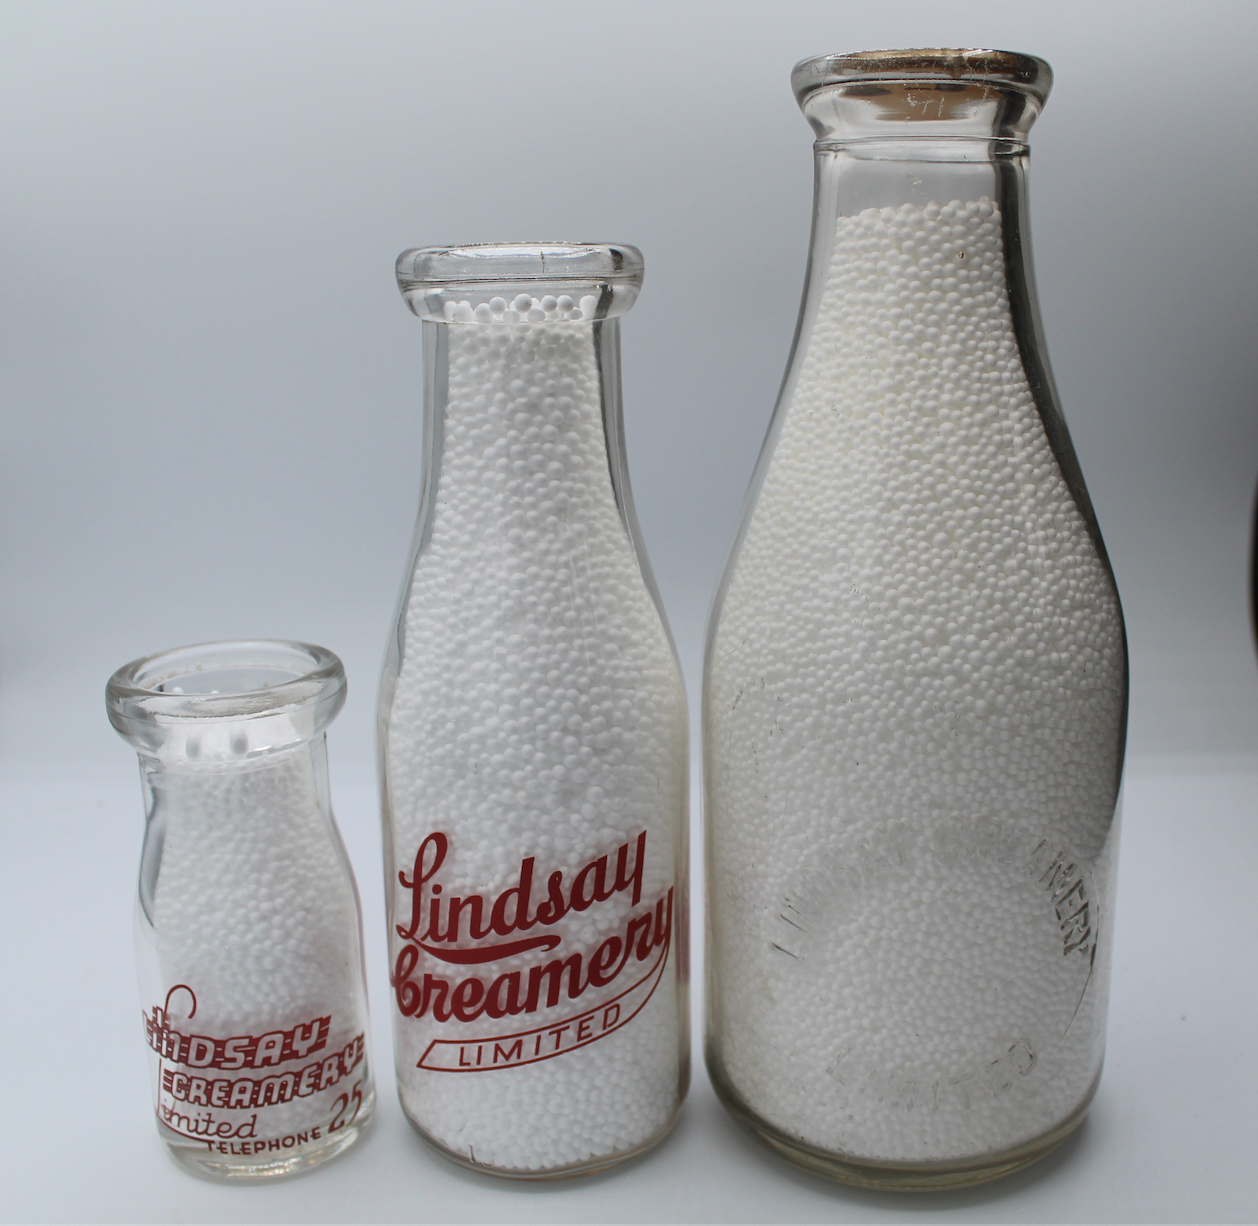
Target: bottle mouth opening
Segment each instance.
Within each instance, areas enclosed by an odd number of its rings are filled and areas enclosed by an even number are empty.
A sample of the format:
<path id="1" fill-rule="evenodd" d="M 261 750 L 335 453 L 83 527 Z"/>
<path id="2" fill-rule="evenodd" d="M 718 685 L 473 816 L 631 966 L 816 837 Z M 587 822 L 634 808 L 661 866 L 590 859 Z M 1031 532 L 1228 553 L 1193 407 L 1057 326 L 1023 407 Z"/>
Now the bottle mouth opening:
<path id="1" fill-rule="evenodd" d="M 323 647 L 287 640 L 242 640 L 206 643 L 176 648 L 138 659 L 119 669 L 107 683 L 106 700 L 110 720 L 126 736 L 134 724 L 195 720 L 231 720 L 256 719 L 318 705 L 338 709 L 345 692 L 344 668 L 338 656 Z"/>
<path id="2" fill-rule="evenodd" d="M 398 287 L 413 312 L 423 319 L 450 324 L 522 324 L 586 322 L 621 315 L 632 306 L 641 287 L 645 265 L 640 250 L 630 245 L 575 242 L 516 242 L 421 248 L 404 251 L 397 260 Z"/>
<path id="3" fill-rule="evenodd" d="M 985 48 L 912 48 L 875 50 L 811 57 L 798 63 L 792 73 L 792 86 L 800 106 L 816 90 L 837 85 L 855 86 L 862 83 L 895 82 L 935 88 L 944 93 L 965 89 L 965 84 L 987 84 L 1018 90 L 1042 105 L 1051 90 L 1053 78 L 1051 66 L 1041 58 L 1021 53 Z"/>

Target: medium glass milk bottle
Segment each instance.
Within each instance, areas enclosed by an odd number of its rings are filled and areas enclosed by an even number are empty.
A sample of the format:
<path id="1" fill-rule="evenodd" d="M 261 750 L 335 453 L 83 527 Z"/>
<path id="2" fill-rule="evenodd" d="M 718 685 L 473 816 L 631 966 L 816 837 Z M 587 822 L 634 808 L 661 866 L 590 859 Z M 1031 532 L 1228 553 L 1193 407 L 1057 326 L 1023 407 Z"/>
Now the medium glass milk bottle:
<path id="1" fill-rule="evenodd" d="M 146 1040 L 149 1048 L 159 1132 L 176 1160 L 204 1175 L 234 1180 L 274 1177 L 309 1168 L 343 1151 L 361 1135 L 374 1109 L 358 899 L 354 879 L 329 803 L 325 730 L 345 702 L 345 678 L 340 659 L 324 648 L 295 642 L 262 640 L 202 644 L 161 653 L 126 665 L 107 684 L 107 709 L 113 727 L 138 750 L 147 817 L 136 912 L 136 936 Z"/>
<path id="2" fill-rule="evenodd" d="M 409 251 L 398 260 L 400 287 L 423 324 L 425 352 L 425 465 L 413 557 L 384 671 L 378 714 L 398 1089 L 406 1115 L 424 1137 L 459 1164 L 502 1175 L 549 1179 L 613 1166 L 653 1145 L 674 1122 L 688 1078 L 686 979 L 687 722 L 681 675 L 641 547 L 629 489 L 621 424 L 618 319 L 635 301 L 642 279 L 641 255 L 633 247 L 574 244 L 506 244 Z"/>
<path id="3" fill-rule="evenodd" d="M 779 1152 L 808 1168 L 865 1186 L 930 1188 L 979 1182 L 1036 1160 L 1080 1123 L 1100 1077 L 1109 973 L 1118 800 L 1125 736 L 1127 669 L 1122 616 L 1112 574 L 1049 374 L 1029 259 L 1026 201 L 1027 132 L 1050 90 L 1049 65 L 1025 54 L 941 49 L 828 56 L 802 62 L 792 76 L 797 97 L 816 134 L 816 197 L 809 267 L 797 338 L 739 537 L 716 600 L 706 658 L 704 707 L 710 987 L 707 1060 L 727 1108 Z"/>

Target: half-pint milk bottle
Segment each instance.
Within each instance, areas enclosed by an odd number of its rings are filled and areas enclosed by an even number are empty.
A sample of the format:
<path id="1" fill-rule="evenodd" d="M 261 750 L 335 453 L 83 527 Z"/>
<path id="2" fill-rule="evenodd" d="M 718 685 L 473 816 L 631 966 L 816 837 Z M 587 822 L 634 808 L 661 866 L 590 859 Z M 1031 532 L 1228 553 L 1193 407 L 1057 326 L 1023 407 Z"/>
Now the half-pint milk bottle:
<path id="1" fill-rule="evenodd" d="M 362 1135 L 374 1108 L 358 895 L 329 800 L 325 730 L 344 704 L 347 683 L 340 659 L 322 647 L 280 639 L 204 643 L 151 655 L 118 669 L 107 685 L 107 710 L 112 725 L 138 751 L 146 815 L 135 924 L 144 1023 L 159 1134 L 176 1160 L 204 1176 L 234 1181 L 274 1178 L 311 1168 L 342 1152 Z"/>

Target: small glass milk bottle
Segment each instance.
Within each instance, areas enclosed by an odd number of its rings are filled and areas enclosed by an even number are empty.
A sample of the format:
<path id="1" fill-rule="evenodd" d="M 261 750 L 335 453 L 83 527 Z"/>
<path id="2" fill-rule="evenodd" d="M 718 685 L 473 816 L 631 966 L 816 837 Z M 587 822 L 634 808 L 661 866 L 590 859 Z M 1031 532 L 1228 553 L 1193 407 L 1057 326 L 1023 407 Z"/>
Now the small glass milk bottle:
<path id="1" fill-rule="evenodd" d="M 704 675 L 710 979 L 707 1060 L 726 1107 L 787 1158 L 840 1179 L 877 1188 L 931 1188 L 979 1182 L 1028 1164 L 1058 1144 L 1083 1118 L 1101 1071 L 1109 974 L 1118 801 L 1126 721 L 1127 663 L 1119 598 L 1048 369 L 1032 280 L 1026 210 L 1027 132 L 1050 90 L 1049 65 L 1025 54 L 941 49 L 826 56 L 801 63 L 792 76 L 796 95 L 817 136 L 813 240 L 797 338 L 738 539 L 713 610 Z"/>
<path id="2" fill-rule="evenodd" d="M 378 718 L 398 1084 L 403 1110 L 422 1136 L 455 1161 L 474 1169 L 521 1178 L 557 1178 L 611 1167 L 649 1148 L 671 1128 L 687 1085 L 687 719 L 681 675 L 639 540 L 626 471 L 620 400 L 619 318 L 637 299 L 642 257 L 633 247 L 578 244 L 506 244 L 406 251 L 398 261 L 400 289 L 423 324 L 425 355 L 425 463 L 414 551 L 384 672 Z"/>
<path id="3" fill-rule="evenodd" d="M 159 1133 L 177 1160 L 203 1175 L 235 1180 L 286 1175 L 316 1165 L 349 1147 L 361 1134 L 373 1111 L 359 906 L 355 882 L 329 805 L 325 729 L 344 703 L 345 681 L 341 660 L 323 648 L 284 640 L 206 643 L 140 659 L 116 672 L 107 686 L 107 709 L 113 727 L 138 750 L 147 819 L 140 873 L 136 931 L 145 1033 L 150 1053 Z"/>

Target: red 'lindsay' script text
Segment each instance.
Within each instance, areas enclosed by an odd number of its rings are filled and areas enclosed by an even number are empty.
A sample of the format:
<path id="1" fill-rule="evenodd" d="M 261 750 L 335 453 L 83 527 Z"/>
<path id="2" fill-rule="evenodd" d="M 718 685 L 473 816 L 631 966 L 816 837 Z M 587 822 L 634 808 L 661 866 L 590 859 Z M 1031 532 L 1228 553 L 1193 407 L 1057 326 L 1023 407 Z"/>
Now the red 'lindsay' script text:
<path id="1" fill-rule="evenodd" d="M 399 882 L 411 893 L 410 918 L 395 929 L 405 943 L 397 954 L 391 979 L 400 1013 L 409 1017 L 429 1016 L 439 1023 L 528 1014 L 558 1006 L 563 998 L 576 1001 L 589 989 L 611 985 L 630 963 L 646 963 L 661 946 L 666 959 L 672 932 L 674 889 L 639 911 L 648 834 L 644 831 L 612 853 L 595 858 L 576 872 L 570 883 L 560 869 L 550 872 L 543 891 L 535 880 L 535 858 L 523 858 L 516 883 L 495 897 L 443 897 L 443 886 L 435 880 L 449 852 L 451 838 L 439 832 L 428 835 L 418 847 L 411 872 L 398 872 Z M 620 930 L 605 938 L 593 951 L 573 952 L 530 967 L 493 976 L 473 973 L 461 978 L 418 972 L 423 953 L 452 966 L 474 967 L 531 951 L 550 952 L 562 943 L 557 932 L 544 932 L 572 911 L 580 912 L 627 892 L 631 909 Z M 503 1063 L 522 1062 L 519 1055 Z M 581 1042 L 599 1037 L 593 1032 Z"/>

